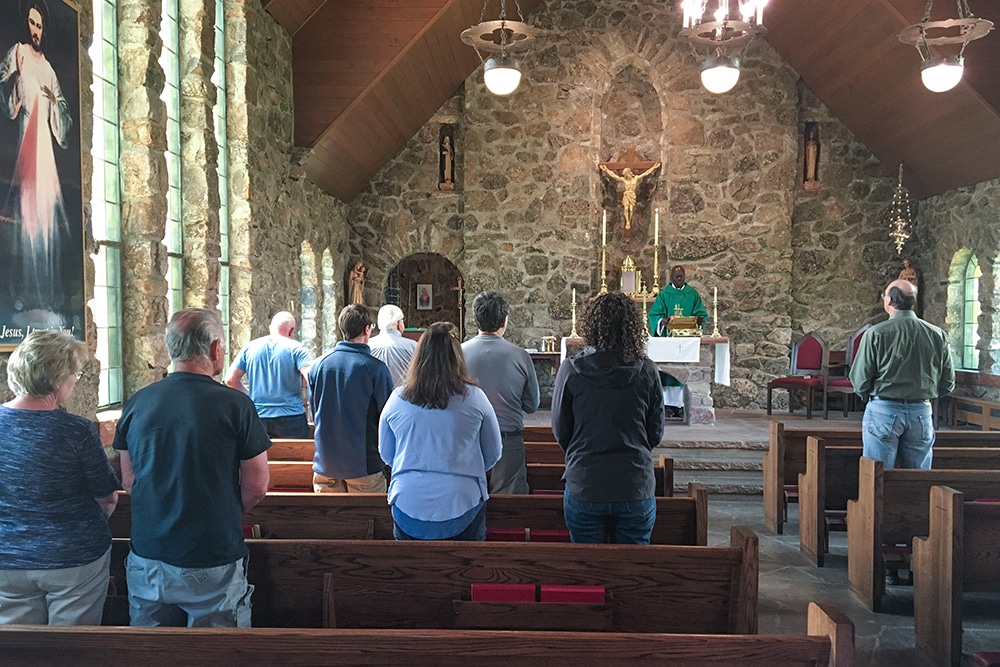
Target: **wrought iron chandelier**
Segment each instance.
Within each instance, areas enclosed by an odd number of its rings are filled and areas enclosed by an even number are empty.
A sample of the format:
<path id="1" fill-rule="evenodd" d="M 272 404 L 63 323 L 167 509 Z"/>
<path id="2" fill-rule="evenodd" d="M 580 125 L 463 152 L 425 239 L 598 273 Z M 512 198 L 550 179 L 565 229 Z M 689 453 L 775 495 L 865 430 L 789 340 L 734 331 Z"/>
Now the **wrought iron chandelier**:
<path id="1" fill-rule="evenodd" d="M 899 167 L 898 181 L 894 193 L 889 215 L 890 229 L 889 236 L 895 245 L 897 254 L 901 254 L 902 248 L 911 235 L 912 217 L 912 202 L 907 191 L 902 184 L 903 167 L 902 162 Z"/>
<path id="2" fill-rule="evenodd" d="M 719 0 L 717 10 L 705 20 L 708 0 L 684 0 L 681 4 L 683 12 L 683 28 L 679 36 L 686 38 L 694 47 L 707 47 L 708 55 L 702 65 L 701 80 L 706 89 L 716 94 L 727 92 L 735 86 L 740 76 L 740 63 L 752 42 L 758 35 L 763 36 L 767 32 L 762 23 L 764 6 L 767 0 L 750 0 L 738 3 L 740 19 L 730 18 L 730 0 Z"/>
<path id="3" fill-rule="evenodd" d="M 960 82 L 964 69 L 964 51 L 969 42 L 985 37 L 993 28 L 993 23 L 987 20 L 976 18 L 969 9 L 967 0 L 956 0 L 958 19 L 930 20 L 934 0 L 928 0 L 925 9 L 922 21 L 906 28 L 899 34 L 899 40 L 904 43 L 915 46 L 922 58 L 921 75 L 924 86 L 932 92 L 944 92 L 952 89 Z M 930 46 L 961 45 L 957 55 L 940 55 L 931 52 Z"/>
<path id="4" fill-rule="evenodd" d="M 490 0 L 484 0 L 479 23 L 461 32 L 461 40 L 474 48 L 483 64 L 484 80 L 487 88 L 494 94 L 504 96 L 513 93 L 519 85 L 521 78 L 521 62 L 515 55 L 526 51 L 540 32 L 525 23 L 519 3 L 515 0 L 517 12 L 517 20 L 507 19 L 506 0 L 500 0 L 500 11 L 498 20 L 485 20 L 486 13 Z M 482 52 L 492 54 L 484 61 Z"/>

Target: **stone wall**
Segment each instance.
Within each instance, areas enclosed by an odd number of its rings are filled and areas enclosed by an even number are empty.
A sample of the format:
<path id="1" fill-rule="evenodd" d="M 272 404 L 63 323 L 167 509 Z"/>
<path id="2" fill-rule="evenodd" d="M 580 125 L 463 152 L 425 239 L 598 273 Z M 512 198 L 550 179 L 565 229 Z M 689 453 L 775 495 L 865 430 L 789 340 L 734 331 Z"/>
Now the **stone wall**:
<path id="1" fill-rule="evenodd" d="M 301 244 L 305 239 L 318 257 L 326 254 L 336 276 L 344 275 L 348 246 L 347 207 L 305 180 L 303 170 L 293 162 L 292 58 L 290 36 L 263 9 L 259 0 L 230 0 L 226 2 L 228 107 L 230 172 L 231 348 L 233 354 L 251 338 L 265 334 L 273 312 L 289 310 L 301 318 L 302 269 Z M 335 320 L 321 318 L 318 325 L 314 324 L 315 337 L 323 337 L 323 328 L 335 329 Z M 314 273 L 315 284 L 322 284 L 322 262 L 309 260 L 308 265 Z M 324 313 L 323 290 L 311 307 Z M 322 349 L 309 339 L 310 349 Z"/>
<path id="2" fill-rule="evenodd" d="M 718 97 L 700 88 L 697 58 L 688 44 L 677 38 L 679 16 L 673 8 L 641 2 L 573 2 L 552 0 L 532 14 L 532 22 L 550 33 L 526 62 L 521 88 L 506 99 L 485 92 L 480 70 L 373 180 L 368 191 L 352 203 L 353 252 L 368 264 L 368 288 L 382 289 L 387 271 L 409 253 L 439 251 L 456 264 L 465 276 L 468 302 L 481 289 L 499 289 L 514 303 L 508 339 L 535 348 L 541 336 L 569 334 L 571 287 L 583 302 L 600 288 L 600 223 L 602 206 L 609 211 L 607 276 L 614 290 L 624 257 L 634 258 L 647 284 L 652 282 L 654 246 L 653 209 L 661 209 L 658 285 L 664 286 L 670 263 L 681 262 L 711 309 L 711 289 L 718 286 L 720 329 L 733 338 L 733 387 L 715 392 L 723 406 L 763 406 L 767 378 L 787 370 L 791 333 L 812 326 L 821 313 L 808 307 L 808 292 L 819 290 L 829 312 L 845 312 L 856 296 L 838 276 L 837 256 L 861 256 L 860 231 L 868 226 L 874 206 L 884 195 L 886 174 L 828 112 L 797 88 L 797 75 L 763 42 L 753 45 L 740 82 L 732 92 Z M 615 159 L 629 147 L 662 166 L 641 189 L 630 237 L 624 234 L 619 194 L 597 171 L 598 162 Z M 801 195 L 801 130 L 804 120 L 823 122 L 823 170 L 831 180 L 821 193 Z M 441 122 L 455 122 L 458 168 L 454 193 L 437 193 L 437 136 Z M 840 316 L 826 318 L 832 339 L 847 338 Z M 794 256 L 809 263 L 810 270 L 793 275 Z M 859 266 L 848 278 L 877 284 Z M 850 226 L 842 232 L 840 209 L 850 214 Z"/>
<path id="3" fill-rule="evenodd" d="M 920 252 L 916 265 L 923 273 L 925 318 L 946 328 L 953 343 L 953 358 L 960 364 L 961 355 L 958 344 L 961 339 L 961 276 L 955 275 L 956 259 L 963 260 L 971 253 L 975 255 L 982 271 L 979 289 L 981 312 L 979 320 L 979 372 L 1000 374 L 1000 318 L 996 317 L 1000 305 L 995 264 L 1000 258 L 1000 179 L 948 192 L 921 202 L 916 225 L 916 239 Z M 1000 389 L 979 384 L 973 375 L 972 385 L 961 389 L 970 394 L 1000 401 Z"/>

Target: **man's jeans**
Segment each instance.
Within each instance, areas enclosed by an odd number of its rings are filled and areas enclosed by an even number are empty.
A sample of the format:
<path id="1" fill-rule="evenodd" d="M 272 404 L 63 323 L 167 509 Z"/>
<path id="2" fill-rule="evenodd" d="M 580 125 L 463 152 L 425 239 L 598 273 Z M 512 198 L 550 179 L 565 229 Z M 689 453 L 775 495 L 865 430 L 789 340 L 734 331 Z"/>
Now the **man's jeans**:
<path id="1" fill-rule="evenodd" d="M 564 518 L 573 543 L 649 544 L 656 516 L 656 502 L 654 498 L 620 502 L 586 502 L 573 498 L 567 490 L 564 494 Z"/>
<path id="2" fill-rule="evenodd" d="M 220 627 L 250 627 L 251 617 L 250 600 L 254 587 L 247 582 L 246 573 L 248 557 L 219 567 L 199 568 L 182 568 L 152 559 L 147 559 L 130 552 L 126 560 L 126 570 L 132 626 Z"/>
<path id="3" fill-rule="evenodd" d="M 312 437 L 306 415 L 304 412 L 300 414 L 261 419 L 269 436 L 273 438 L 291 438 L 304 439 Z"/>
<path id="4" fill-rule="evenodd" d="M 932 461 L 932 448 L 935 438 L 930 401 L 905 402 L 871 398 L 866 407 L 862 426 L 863 456 L 881 461 L 886 468 L 930 469 Z"/>

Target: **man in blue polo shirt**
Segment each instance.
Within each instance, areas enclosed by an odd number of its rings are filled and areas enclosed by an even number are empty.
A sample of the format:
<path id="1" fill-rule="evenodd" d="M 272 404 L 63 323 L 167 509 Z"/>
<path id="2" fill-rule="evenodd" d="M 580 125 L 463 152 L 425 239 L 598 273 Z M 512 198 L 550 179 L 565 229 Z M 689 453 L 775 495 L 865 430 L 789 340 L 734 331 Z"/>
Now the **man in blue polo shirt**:
<path id="1" fill-rule="evenodd" d="M 310 356 L 303 346 L 293 338 L 295 331 L 295 319 L 291 313 L 282 311 L 274 315 L 270 324 L 269 335 L 253 340 L 242 349 L 231 366 L 226 382 L 230 386 L 249 394 L 269 435 L 278 438 L 309 438 L 310 433 L 302 396 L 302 388 L 305 382 L 305 374 L 310 363 Z M 243 384 L 244 375 L 248 379 L 249 391 Z"/>
<path id="2" fill-rule="evenodd" d="M 392 379 L 387 365 L 371 355 L 368 343 L 374 323 L 373 311 L 362 304 L 351 304 L 343 309 L 338 317 L 338 326 L 342 339 L 331 352 L 313 364 L 308 373 L 310 401 L 315 423 L 315 446 L 313 486 L 316 493 L 385 493 L 387 489 L 382 460 L 378 450 L 378 423 L 381 412 L 393 388 Z"/>

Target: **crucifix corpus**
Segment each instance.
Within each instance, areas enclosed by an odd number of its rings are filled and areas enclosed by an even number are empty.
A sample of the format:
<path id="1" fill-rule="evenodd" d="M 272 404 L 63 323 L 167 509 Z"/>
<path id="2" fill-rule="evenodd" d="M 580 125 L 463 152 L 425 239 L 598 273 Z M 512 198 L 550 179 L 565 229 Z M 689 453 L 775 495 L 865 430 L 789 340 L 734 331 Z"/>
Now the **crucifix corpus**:
<path id="1" fill-rule="evenodd" d="M 660 167 L 661 163 L 644 160 L 637 154 L 634 147 L 630 147 L 613 162 L 603 162 L 598 165 L 601 172 L 617 182 L 622 190 L 622 200 L 625 236 L 631 236 L 632 224 L 632 217 L 637 201 L 637 189 L 640 182 Z M 615 172 L 621 170 L 621 175 Z"/>

